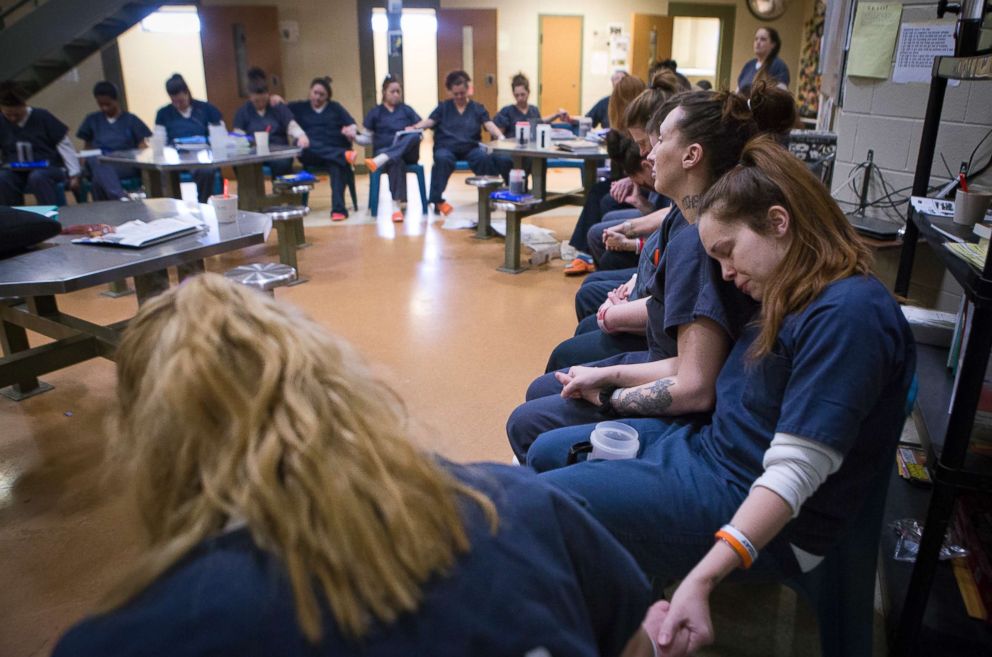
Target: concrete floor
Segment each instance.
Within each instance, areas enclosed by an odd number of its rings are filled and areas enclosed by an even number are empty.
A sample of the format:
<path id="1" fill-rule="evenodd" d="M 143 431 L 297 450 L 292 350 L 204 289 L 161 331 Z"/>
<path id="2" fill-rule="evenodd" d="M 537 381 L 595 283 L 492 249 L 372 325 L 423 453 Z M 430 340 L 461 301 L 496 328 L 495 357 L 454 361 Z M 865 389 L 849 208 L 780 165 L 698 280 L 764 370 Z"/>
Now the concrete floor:
<path id="1" fill-rule="evenodd" d="M 362 210 L 341 224 L 330 224 L 328 188 L 325 182 L 314 193 L 306 236 L 314 245 L 299 254 L 301 270 L 310 278 L 309 283 L 276 291 L 279 300 L 300 306 L 324 325 L 355 343 L 400 393 L 417 423 L 417 440 L 455 461 L 493 460 L 507 462 L 512 458 L 503 429 L 506 416 L 522 399 L 526 385 L 541 372 L 550 349 L 574 329 L 573 295 L 581 281 L 561 275 L 561 260 L 514 276 L 495 271 L 503 256 L 503 240 L 475 241 L 469 231 L 443 231 L 436 216 L 421 217 L 419 203 L 412 203 L 405 222 L 396 226 L 388 219 L 393 210 L 384 190 L 378 219 Z M 0 397 L 0 655 L 11 657 L 47 656 L 61 632 L 91 610 L 116 573 L 136 555 L 137 530 L 132 511 L 113 480 L 100 481 L 98 474 L 106 411 L 112 400 L 115 377 L 112 363 L 100 359 L 43 376 L 56 389 L 18 404 Z M 729 586 L 720 591 L 714 613 L 719 643 L 705 655 L 818 655 L 816 623 L 791 591 L 769 586 L 760 592 Z M 95 288 L 59 298 L 63 311 L 106 324 L 132 315 L 137 307 L 133 296 L 110 300 Z M 239 263 L 277 259 L 274 232 L 267 244 L 207 261 L 209 271 L 223 271 Z M 568 239 L 579 208 L 567 208 L 532 220 Z M 475 189 L 464 185 L 465 174 L 455 174 L 449 186 L 449 198 L 461 212 L 474 213 Z M 577 186 L 577 170 L 552 171 L 551 189 Z M 367 176 L 358 177 L 360 204 L 367 207 Z"/>

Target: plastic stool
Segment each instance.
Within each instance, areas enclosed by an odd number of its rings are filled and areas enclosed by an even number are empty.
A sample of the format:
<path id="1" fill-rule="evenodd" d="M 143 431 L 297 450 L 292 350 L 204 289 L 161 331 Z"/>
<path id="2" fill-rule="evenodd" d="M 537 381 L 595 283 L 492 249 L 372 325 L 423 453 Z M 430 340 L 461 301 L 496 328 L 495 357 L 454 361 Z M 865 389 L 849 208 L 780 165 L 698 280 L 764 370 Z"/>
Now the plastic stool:
<path id="1" fill-rule="evenodd" d="M 303 219 L 309 212 L 309 208 L 305 206 L 282 205 L 267 208 L 262 211 L 272 219 L 277 235 L 280 263 L 291 267 L 297 272 L 295 281 L 289 284 L 295 285 L 303 283 L 309 280 L 300 276 L 297 259 L 297 250 L 305 245 Z"/>
<path id="2" fill-rule="evenodd" d="M 415 173 L 417 177 L 418 185 L 422 206 L 422 213 L 426 215 L 428 212 L 428 206 L 424 168 L 418 163 L 413 164 L 407 164 L 405 168 L 406 173 Z M 369 203 L 369 211 L 373 216 L 377 215 L 379 196 L 380 176 L 383 175 L 382 169 L 378 169 L 370 174 Z"/>
<path id="3" fill-rule="evenodd" d="M 296 279 L 297 275 L 294 268 L 283 264 L 271 263 L 254 263 L 236 267 L 228 271 L 223 275 L 229 280 L 262 291 L 273 297 L 275 288 L 291 284 Z"/>
<path id="4" fill-rule="evenodd" d="M 501 176 L 474 176 L 466 179 L 466 184 L 476 187 L 478 191 L 478 221 L 475 239 L 490 239 L 493 235 L 491 228 L 490 194 L 504 185 Z"/>

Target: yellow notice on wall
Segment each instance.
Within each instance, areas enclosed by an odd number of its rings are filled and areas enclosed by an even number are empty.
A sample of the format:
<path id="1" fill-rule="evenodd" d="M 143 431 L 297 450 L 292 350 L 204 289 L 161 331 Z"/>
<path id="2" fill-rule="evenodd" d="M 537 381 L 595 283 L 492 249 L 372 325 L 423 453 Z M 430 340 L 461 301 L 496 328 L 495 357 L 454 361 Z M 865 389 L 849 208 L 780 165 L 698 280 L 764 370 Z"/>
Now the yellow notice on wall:
<path id="1" fill-rule="evenodd" d="M 883 79 L 888 79 L 901 17 L 902 5 L 886 3 L 858 3 L 848 57 L 847 72 L 849 76 L 856 76 Z"/>

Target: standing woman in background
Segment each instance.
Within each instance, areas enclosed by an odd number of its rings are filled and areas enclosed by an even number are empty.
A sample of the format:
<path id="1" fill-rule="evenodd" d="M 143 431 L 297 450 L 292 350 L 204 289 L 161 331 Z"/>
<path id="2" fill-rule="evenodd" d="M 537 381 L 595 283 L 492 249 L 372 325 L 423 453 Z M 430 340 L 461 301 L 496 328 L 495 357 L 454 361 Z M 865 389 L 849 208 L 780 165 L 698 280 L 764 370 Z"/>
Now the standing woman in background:
<path id="1" fill-rule="evenodd" d="M 515 102 L 502 108 L 492 120 L 504 135 L 514 136 L 514 127 L 517 122 L 529 122 L 532 126 L 536 123 L 550 123 L 558 119 L 567 120 L 569 114 L 563 109 L 547 117 L 542 117 L 538 108 L 528 103 L 530 91 L 528 78 L 522 72 L 512 76 L 511 83 L 512 92 Z"/>
<path id="2" fill-rule="evenodd" d="M 94 86 L 93 95 L 100 111 L 87 115 L 77 131 L 76 137 L 84 141 L 86 150 L 98 148 L 104 153 L 116 151 L 137 149 L 145 147 L 147 138 L 151 136 L 151 131 L 139 117 L 123 110 L 119 100 L 119 89 L 110 81 L 100 81 Z M 139 177 L 140 173 L 137 168 L 103 163 L 96 158 L 89 158 L 86 162 L 86 168 L 92 181 L 93 198 L 97 201 L 129 199 L 121 184 L 121 179 Z"/>
<path id="3" fill-rule="evenodd" d="M 778 57 L 781 46 L 781 39 L 777 31 L 770 27 L 759 27 L 755 34 L 753 45 L 755 57 L 744 65 L 738 78 L 738 91 L 746 95 L 759 72 L 763 72 L 763 77 L 787 88 L 790 82 L 790 74 L 787 65 Z"/>
<path id="4" fill-rule="evenodd" d="M 354 163 L 356 154 L 351 145 L 357 133 L 357 123 L 343 106 L 332 100 L 331 78 L 325 76 L 313 79 L 310 85 L 308 100 L 289 103 L 289 107 L 298 123 L 309 137 L 309 147 L 304 149 L 299 158 L 303 165 L 327 168 L 330 174 L 332 198 L 331 217 L 332 221 L 342 221 L 348 217 L 344 194 L 346 183 L 351 173 L 350 167 Z"/>
<path id="5" fill-rule="evenodd" d="M 177 72 L 166 81 L 166 91 L 170 98 L 170 104 L 159 109 L 156 115 L 155 124 L 166 128 L 167 138 L 169 142 L 174 144 L 176 139 L 195 137 L 207 138 L 209 134 L 208 126 L 222 124 L 223 120 L 220 110 L 209 102 L 193 99 L 189 88 L 183 77 Z M 217 168 L 195 169 L 189 172 L 197 186 L 199 201 L 204 204 L 212 193 L 215 176 L 220 172 Z"/>
<path id="6" fill-rule="evenodd" d="M 306 134 L 294 118 L 289 108 L 284 103 L 271 104 L 267 76 L 262 68 L 254 67 L 248 70 L 249 100 L 237 112 L 234 119 L 233 129 L 251 136 L 256 132 L 268 132 L 270 145 L 288 146 L 291 137 L 298 147 L 306 149 L 310 144 Z M 275 160 L 269 160 L 264 163 L 270 167 L 273 178 L 290 173 L 293 161 L 291 157 Z"/>
<path id="7" fill-rule="evenodd" d="M 373 157 L 365 160 L 366 165 L 371 173 L 382 168 L 388 176 L 393 202 L 399 206 L 394 208 L 392 218 L 393 222 L 402 222 L 407 201 L 406 166 L 419 162 L 420 134 L 411 132 L 399 136 L 406 128 L 419 122 L 421 118 L 411 107 L 402 102 L 402 87 L 400 81 L 389 73 L 382 83 L 382 103 L 369 111 L 364 121 L 364 128 L 372 133 Z"/>

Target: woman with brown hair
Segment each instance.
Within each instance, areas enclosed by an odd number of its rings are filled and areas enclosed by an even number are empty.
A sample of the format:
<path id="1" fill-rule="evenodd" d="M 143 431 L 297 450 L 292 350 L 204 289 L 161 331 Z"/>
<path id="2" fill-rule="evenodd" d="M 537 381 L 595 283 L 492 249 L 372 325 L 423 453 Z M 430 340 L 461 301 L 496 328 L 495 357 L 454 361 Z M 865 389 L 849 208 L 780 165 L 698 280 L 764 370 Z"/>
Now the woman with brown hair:
<path id="1" fill-rule="evenodd" d="M 416 448 L 402 403 L 367 367 L 351 347 L 293 309 L 211 273 L 195 278 L 145 304 L 128 328 L 117 352 L 118 392 L 107 466 L 135 501 L 148 538 L 142 556 L 107 600 L 103 612 L 70 630 L 55 649 L 56 657 L 117 656 L 381 656 L 406 654 L 439 656 L 552 654 L 559 655 L 629 655 L 648 646 L 639 626 L 649 603 L 648 583 L 614 539 L 562 493 L 520 469 L 491 465 L 457 466 Z"/>
<path id="2" fill-rule="evenodd" d="M 735 344 L 717 381 L 716 408 L 708 422 L 649 419 L 624 421 L 639 430 L 641 453 L 629 461 L 587 462 L 561 469 L 571 444 L 589 437 L 591 426 L 556 431 L 541 436 L 532 447 L 528 461 L 548 480 L 584 500 L 590 509 L 632 553 L 646 572 L 663 582 L 683 578 L 671 601 L 656 604 L 649 624 L 663 655 L 683 655 L 713 641 L 708 602 L 712 589 L 738 566 L 749 570 L 750 577 L 780 580 L 814 569 L 833 545 L 840 541 L 869 491 L 890 468 L 915 370 L 915 343 L 897 302 L 869 270 L 871 257 L 824 186 L 789 152 L 764 135 L 748 144 L 737 165 L 699 199 L 699 236 L 707 252 L 718 262 L 724 278 L 761 304 L 759 317 Z M 637 389 L 604 387 L 597 392 L 611 408 L 639 403 Z M 661 380 L 657 386 L 670 389 L 672 380 Z"/>

